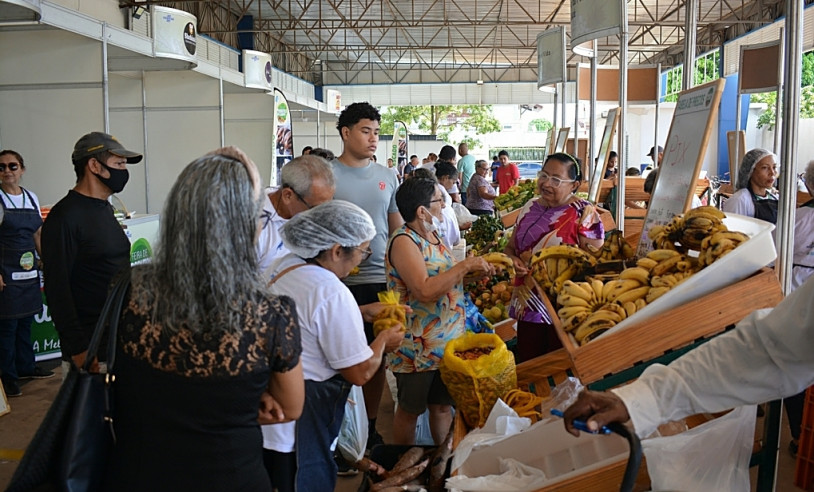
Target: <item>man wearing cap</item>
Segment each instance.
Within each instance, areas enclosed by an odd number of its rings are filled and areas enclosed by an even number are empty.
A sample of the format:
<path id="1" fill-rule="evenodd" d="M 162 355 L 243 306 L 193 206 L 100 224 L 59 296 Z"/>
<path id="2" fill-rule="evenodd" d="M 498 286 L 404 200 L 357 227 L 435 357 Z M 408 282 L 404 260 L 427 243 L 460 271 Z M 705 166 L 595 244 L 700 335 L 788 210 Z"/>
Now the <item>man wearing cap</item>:
<path id="1" fill-rule="evenodd" d="M 650 157 L 654 164 L 658 167 L 661 165 L 663 158 L 663 152 L 664 150 L 662 146 L 652 147 L 651 148 L 647 155 Z M 654 167 L 653 165 L 648 165 L 642 173 L 640 177 L 646 178 L 650 173 Z"/>
<path id="2" fill-rule="evenodd" d="M 124 188 L 129 176 L 126 165 L 141 162 L 142 154 L 128 150 L 112 136 L 101 132 L 92 132 L 81 137 L 74 147 L 72 158 L 77 184 L 51 210 L 42 228 L 42 254 L 44 267 L 45 289 L 50 313 L 60 337 L 64 375 L 71 361 L 78 367 L 83 364 L 90 340 L 107 295 L 109 285 L 115 274 L 130 266 L 130 244 L 107 199 Z M 100 347 L 100 359 L 105 360 L 104 347 Z"/>

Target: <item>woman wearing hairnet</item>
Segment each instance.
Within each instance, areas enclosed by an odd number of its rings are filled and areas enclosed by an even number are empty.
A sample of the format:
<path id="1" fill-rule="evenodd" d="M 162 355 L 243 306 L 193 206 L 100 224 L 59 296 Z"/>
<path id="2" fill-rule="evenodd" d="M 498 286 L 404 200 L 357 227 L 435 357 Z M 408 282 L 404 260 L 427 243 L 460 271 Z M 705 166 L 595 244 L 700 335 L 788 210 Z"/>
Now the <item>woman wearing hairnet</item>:
<path id="1" fill-rule="evenodd" d="M 340 280 L 371 254 L 369 245 L 376 232 L 370 215 L 356 205 L 345 201 L 333 200 L 296 215 L 281 228 L 284 245 L 291 252 L 271 265 L 272 277 L 270 288 L 273 294 L 291 297 L 295 302 L 301 329 L 303 370 L 305 381 L 305 404 L 302 415 L 296 423 L 280 424 L 264 427 L 264 439 L 272 442 L 274 451 L 266 450 L 266 466 L 272 480 L 272 486 L 281 492 L 296 490 L 300 492 L 334 490 L 337 468 L 330 446 L 338 435 L 344 414 L 346 400 L 352 384 L 361 386 L 370 379 L 381 365 L 384 353 L 397 348 L 403 336 L 401 325 L 382 331 L 369 346 L 364 333 L 362 313 L 350 291 Z"/>
<path id="2" fill-rule="evenodd" d="M 417 418 L 429 408 L 430 414 L 430 429 L 435 442 L 441 444 L 450 427 L 452 400 L 439 374 L 439 366 L 447 342 L 462 335 L 465 329 L 463 278 L 471 274 L 485 275 L 494 273 L 493 268 L 480 257 L 470 257 L 458 263 L 454 261 L 451 250 L 440 241 L 434 219 L 440 220 L 444 197 L 434 181 L 415 177 L 404 182 L 396 192 L 396 203 L 405 223 L 391 235 L 385 257 L 388 288 L 399 292 L 402 300 L 413 310 L 408 313 L 406 331 L 399 347 L 387 357 L 388 366 L 396 377 L 398 392 L 393 428 L 395 444 L 414 444 Z"/>
<path id="3" fill-rule="evenodd" d="M 748 216 L 776 224 L 778 205 L 778 195 L 774 185 L 777 174 L 777 156 L 768 150 L 757 148 L 746 153 L 742 160 L 735 185 L 736 191 L 731 197 L 724 202 L 722 209 L 726 212 Z"/>

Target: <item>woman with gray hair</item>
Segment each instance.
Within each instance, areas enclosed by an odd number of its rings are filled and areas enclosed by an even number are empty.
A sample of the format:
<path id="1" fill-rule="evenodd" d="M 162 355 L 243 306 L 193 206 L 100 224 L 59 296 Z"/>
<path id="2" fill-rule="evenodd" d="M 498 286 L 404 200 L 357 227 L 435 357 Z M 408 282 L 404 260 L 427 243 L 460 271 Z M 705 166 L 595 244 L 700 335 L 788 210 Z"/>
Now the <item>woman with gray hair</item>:
<path id="1" fill-rule="evenodd" d="M 736 191 L 722 206 L 723 211 L 752 217 L 776 224 L 778 205 L 778 194 L 774 186 L 778 171 L 777 156 L 768 150 L 757 148 L 751 150 L 745 154 L 740 165 L 735 186 Z"/>
<path id="2" fill-rule="evenodd" d="M 364 331 L 362 313 L 350 291 L 341 280 L 371 254 L 370 243 L 376 232 L 372 219 L 363 209 L 349 202 L 333 200 L 296 215 L 282 227 L 283 240 L 290 253 L 272 264 L 271 291 L 276 294 L 289 296 L 295 300 L 302 330 L 302 352 L 306 399 L 303 414 L 296 423 L 267 426 L 263 429 L 267 449 L 265 453 L 266 463 L 273 485 L 279 492 L 293 491 L 304 492 L 334 489 L 338 469 L 330 446 L 338 435 L 344 414 L 346 400 L 352 384 L 361 386 L 370 380 L 380 367 L 385 353 L 396 349 L 402 339 L 403 327 L 398 325 L 379 333 L 369 346 Z"/>
<path id="3" fill-rule="evenodd" d="M 302 410 L 304 396 L 299 327 L 293 302 L 289 298 L 272 296 L 258 270 L 255 250 L 261 194 L 259 174 L 253 162 L 238 149 L 229 146 L 194 160 L 181 173 L 168 195 L 162 216 L 159 244 L 152 263 L 133 268 L 129 295 L 118 332 L 117 347 L 114 426 L 117 439 L 106 489 L 122 491 L 169 490 L 270 490 L 269 478 L 263 467 L 261 424 L 297 419 Z"/>

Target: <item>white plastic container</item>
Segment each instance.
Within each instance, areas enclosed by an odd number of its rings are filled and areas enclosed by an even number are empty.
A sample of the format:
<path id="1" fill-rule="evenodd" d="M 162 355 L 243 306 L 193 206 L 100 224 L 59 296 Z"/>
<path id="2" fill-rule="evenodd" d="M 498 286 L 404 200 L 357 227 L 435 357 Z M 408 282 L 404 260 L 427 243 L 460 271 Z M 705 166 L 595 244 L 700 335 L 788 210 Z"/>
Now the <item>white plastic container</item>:
<path id="1" fill-rule="evenodd" d="M 598 337 L 604 336 L 641 322 L 744 279 L 775 260 L 777 255 L 772 234 L 775 226 L 768 222 L 736 214 L 728 214 L 723 221 L 729 230 L 744 233 L 751 238 L 740 245 L 729 253 L 684 281 L 629 318 L 624 320 Z"/>
<path id="2" fill-rule="evenodd" d="M 558 419 L 549 422 L 536 424 L 525 431 L 490 446 L 474 448 L 457 473 L 470 477 L 477 477 L 500 474 L 498 457 L 514 459 L 524 464 L 542 470 L 548 480 L 546 486 L 601 468 L 616 462 L 627 460 L 629 447 L 627 441 L 617 434 L 601 435 L 594 435 L 582 432 L 579 437 L 575 437 L 565 431 L 562 420 Z"/>

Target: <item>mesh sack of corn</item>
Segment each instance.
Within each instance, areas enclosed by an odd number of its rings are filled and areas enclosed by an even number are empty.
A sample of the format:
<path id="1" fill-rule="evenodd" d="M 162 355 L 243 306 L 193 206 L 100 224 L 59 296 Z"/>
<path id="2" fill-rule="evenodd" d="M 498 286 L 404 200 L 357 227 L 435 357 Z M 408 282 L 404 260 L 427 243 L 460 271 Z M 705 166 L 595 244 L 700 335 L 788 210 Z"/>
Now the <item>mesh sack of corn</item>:
<path id="1" fill-rule="evenodd" d="M 510 390 L 517 387 L 517 380 L 514 357 L 500 337 L 494 334 L 470 334 L 449 341 L 446 346 L 440 370 L 442 379 L 456 404 L 456 408 L 470 428 L 482 427 L 498 398 Z"/>

